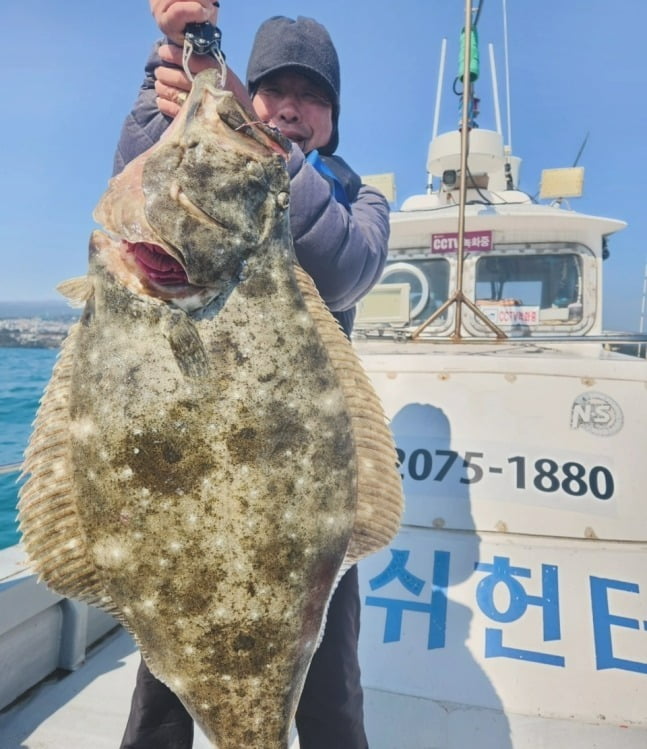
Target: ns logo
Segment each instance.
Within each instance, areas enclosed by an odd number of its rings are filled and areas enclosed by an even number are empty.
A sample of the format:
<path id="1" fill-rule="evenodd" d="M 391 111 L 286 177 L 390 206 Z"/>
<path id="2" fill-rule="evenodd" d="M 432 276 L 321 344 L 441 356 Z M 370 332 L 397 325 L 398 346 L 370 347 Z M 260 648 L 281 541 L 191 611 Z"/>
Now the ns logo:
<path id="1" fill-rule="evenodd" d="M 612 436 L 620 431 L 624 422 L 622 410 L 616 401 L 609 396 L 596 392 L 587 392 L 580 395 L 574 400 L 571 410 L 571 429 L 581 429 L 598 436 Z"/>

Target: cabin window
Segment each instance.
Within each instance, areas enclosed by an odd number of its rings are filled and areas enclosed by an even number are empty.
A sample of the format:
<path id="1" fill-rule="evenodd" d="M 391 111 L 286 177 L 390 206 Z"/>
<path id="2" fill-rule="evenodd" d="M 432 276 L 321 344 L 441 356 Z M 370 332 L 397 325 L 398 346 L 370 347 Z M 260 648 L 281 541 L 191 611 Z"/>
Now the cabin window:
<path id="1" fill-rule="evenodd" d="M 496 324 L 503 326 L 528 325 L 554 325 L 579 323 L 582 319 L 582 270 L 581 255 L 569 252 L 551 253 L 544 252 L 537 254 L 503 255 L 490 255 L 479 258 L 476 267 L 476 303 Z"/>
<path id="2" fill-rule="evenodd" d="M 448 299 L 450 271 L 450 265 L 446 258 L 424 258 L 407 255 L 401 259 L 387 263 L 380 281 L 366 297 L 358 304 L 355 329 L 379 327 L 402 327 L 421 324 Z M 447 319 L 446 311 L 431 325 L 444 325 Z"/>
<path id="3" fill-rule="evenodd" d="M 409 306 L 411 317 L 411 324 L 415 325 L 420 324 L 438 309 L 448 299 L 449 287 L 449 264 L 445 258 L 434 258 L 430 259 L 410 259 L 388 263 L 384 271 L 380 284 L 409 284 Z M 438 318 L 438 322 L 446 320 L 446 311 Z"/>

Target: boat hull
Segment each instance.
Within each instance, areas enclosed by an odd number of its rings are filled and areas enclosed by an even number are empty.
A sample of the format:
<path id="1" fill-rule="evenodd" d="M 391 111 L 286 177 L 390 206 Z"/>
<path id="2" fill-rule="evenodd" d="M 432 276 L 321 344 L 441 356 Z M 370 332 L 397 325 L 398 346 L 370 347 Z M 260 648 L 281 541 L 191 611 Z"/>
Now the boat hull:
<path id="1" fill-rule="evenodd" d="M 642 697 L 647 686 L 647 534 L 641 490 L 647 480 L 647 462 L 641 456 L 643 426 L 647 418 L 647 363 L 643 360 L 613 355 L 592 344 L 546 348 L 505 343 L 487 347 L 465 344 L 359 342 L 360 354 L 389 415 L 399 454 L 406 501 L 403 528 L 390 547 L 360 564 L 363 627 L 360 646 L 369 738 L 374 749 L 482 746 L 500 749 L 562 745 L 603 748 L 644 746 L 647 740 L 647 718 Z"/>

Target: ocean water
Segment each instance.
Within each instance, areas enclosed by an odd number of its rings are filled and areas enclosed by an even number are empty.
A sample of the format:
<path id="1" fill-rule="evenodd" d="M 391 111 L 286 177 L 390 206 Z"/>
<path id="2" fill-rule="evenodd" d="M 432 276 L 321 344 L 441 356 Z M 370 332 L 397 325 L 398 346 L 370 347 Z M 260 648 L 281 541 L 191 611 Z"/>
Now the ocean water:
<path id="1" fill-rule="evenodd" d="M 0 466 L 20 463 L 31 431 L 31 426 L 36 413 L 41 395 L 49 379 L 58 351 L 48 349 L 0 348 Z M 19 486 L 17 482 L 19 475 L 18 470 L 8 474 L 0 474 L 0 549 L 13 545 L 19 540 L 16 519 L 16 507 Z"/>

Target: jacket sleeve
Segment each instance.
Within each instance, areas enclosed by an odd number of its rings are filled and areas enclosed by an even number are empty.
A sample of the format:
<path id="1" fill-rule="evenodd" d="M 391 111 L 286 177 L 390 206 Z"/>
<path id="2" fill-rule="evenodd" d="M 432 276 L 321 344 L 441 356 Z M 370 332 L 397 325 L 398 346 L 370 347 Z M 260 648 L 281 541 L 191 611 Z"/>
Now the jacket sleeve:
<path id="1" fill-rule="evenodd" d="M 379 278 L 386 260 L 389 231 L 389 205 L 380 191 L 362 184 L 350 204 L 350 211 L 335 200 L 329 183 L 307 162 L 298 146 L 294 145 L 287 164 L 291 183 L 290 221 L 297 258 L 302 266 L 312 277 L 322 297 L 331 310 L 338 311 L 351 308 L 369 291 Z"/>
<path id="2" fill-rule="evenodd" d="M 123 170 L 124 166 L 157 142 L 172 120 L 160 112 L 156 102 L 156 93 L 154 88 L 155 80 L 154 72 L 157 67 L 163 64 L 157 53 L 162 42 L 158 41 L 154 46 L 145 66 L 145 76 L 132 110 L 127 116 L 123 124 L 113 163 L 113 176 Z"/>

